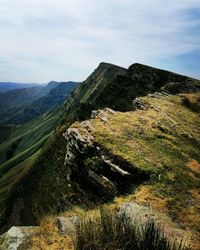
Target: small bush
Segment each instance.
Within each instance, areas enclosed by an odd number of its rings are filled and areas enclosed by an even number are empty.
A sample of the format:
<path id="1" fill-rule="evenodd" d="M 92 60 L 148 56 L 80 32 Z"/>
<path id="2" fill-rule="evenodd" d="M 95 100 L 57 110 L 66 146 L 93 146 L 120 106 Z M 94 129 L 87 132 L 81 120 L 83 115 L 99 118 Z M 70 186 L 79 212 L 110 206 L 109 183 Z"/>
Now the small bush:
<path id="1" fill-rule="evenodd" d="M 77 224 L 77 232 L 75 240 L 75 249 L 78 250 L 182 250 L 186 250 L 182 243 L 178 243 L 178 242 L 174 240 L 174 243 L 170 243 L 161 230 L 156 227 L 154 221 L 149 221 L 143 226 L 139 225 L 137 221 L 132 221 L 124 215 L 120 215 L 109 211 L 106 209 L 102 209 L 99 214 L 95 215 L 86 216 L 78 226 Z"/>

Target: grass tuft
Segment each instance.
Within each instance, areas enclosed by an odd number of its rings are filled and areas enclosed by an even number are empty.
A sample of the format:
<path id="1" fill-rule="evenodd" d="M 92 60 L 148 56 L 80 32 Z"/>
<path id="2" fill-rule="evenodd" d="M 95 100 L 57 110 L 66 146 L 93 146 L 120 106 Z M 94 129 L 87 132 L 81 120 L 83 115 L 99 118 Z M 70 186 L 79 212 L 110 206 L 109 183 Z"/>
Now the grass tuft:
<path id="1" fill-rule="evenodd" d="M 164 234 L 161 229 L 156 226 L 153 220 L 149 220 L 145 225 L 141 225 L 137 220 L 133 220 L 133 221 L 124 214 L 119 214 L 111 211 L 107 208 L 104 208 L 94 215 L 87 215 L 77 227 L 77 233 L 75 239 L 75 250 L 114 250 L 118 249 L 123 250 L 132 250 L 130 249 L 139 250 L 185 250 L 190 248 L 184 246 L 184 244 L 175 240 L 168 239 Z"/>

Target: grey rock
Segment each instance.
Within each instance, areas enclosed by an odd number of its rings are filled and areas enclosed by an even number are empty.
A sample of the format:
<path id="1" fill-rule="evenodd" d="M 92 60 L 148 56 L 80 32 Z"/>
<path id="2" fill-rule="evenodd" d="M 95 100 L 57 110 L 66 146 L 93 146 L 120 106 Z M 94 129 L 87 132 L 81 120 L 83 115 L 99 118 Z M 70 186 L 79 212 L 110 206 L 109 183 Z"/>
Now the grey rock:
<path id="1" fill-rule="evenodd" d="M 80 130 L 76 128 L 68 128 L 66 133 L 63 134 L 68 143 L 67 144 L 67 150 L 65 159 L 65 163 L 68 161 L 73 161 L 73 160 L 75 156 L 74 156 L 77 151 L 82 154 L 83 153 L 87 150 L 88 147 L 92 146 L 93 136 L 89 133 L 87 129 L 83 128 Z"/>
<path id="2" fill-rule="evenodd" d="M 112 163 L 111 159 L 110 159 L 107 157 L 103 155 L 101 157 L 104 162 L 111 167 L 111 168 L 114 172 L 118 172 L 120 175 L 125 176 L 130 176 L 132 175 L 128 172 L 122 169 L 117 165 L 113 163 Z"/>
<path id="3" fill-rule="evenodd" d="M 55 224 L 62 235 L 74 236 L 73 235 L 75 234 L 76 230 L 76 225 L 79 224 L 81 219 L 79 217 L 75 216 L 69 218 L 65 217 L 57 217 L 55 221 Z"/>
<path id="4" fill-rule="evenodd" d="M 148 97 L 160 99 L 167 96 L 170 96 L 170 94 L 164 91 L 160 91 L 162 92 L 156 92 L 152 94 L 151 93 L 147 95 Z"/>
<path id="5" fill-rule="evenodd" d="M 104 122 L 108 122 L 108 119 L 111 117 L 109 116 L 115 114 L 115 111 L 109 108 L 107 108 L 100 110 L 96 110 L 92 111 L 92 113 L 91 118 L 93 119 L 98 118 L 102 120 Z"/>
<path id="6" fill-rule="evenodd" d="M 117 112 L 110 108 L 105 108 L 105 111 L 109 113 L 114 114 Z"/>
<path id="7" fill-rule="evenodd" d="M 5 250 L 16 250 L 20 248 L 20 246 L 30 239 L 31 237 L 37 233 L 38 227 L 24 226 L 20 227 L 16 226 L 12 226 L 4 235 L 1 236 L 1 242 L 0 249 Z"/>
<path id="8" fill-rule="evenodd" d="M 138 109 L 145 110 L 149 107 L 149 105 L 139 98 L 135 98 L 132 102 L 134 109 Z"/>
<path id="9" fill-rule="evenodd" d="M 125 203 L 120 206 L 119 213 L 118 211 L 119 216 L 125 216 L 131 220 L 132 221 L 137 223 L 137 222 L 142 225 L 145 225 L 149 220 L 153 220 L 158 227 L 162 229 L 165 235 L 170 239 L 177 239 L 178 242 L 184 241 L 189 243 L 190 237 L 191 237 L 189 233 L 183 230 L 176 224 L 171 221 L 167 215 L 154 210 L 149 207 L 143 206 L 138 204 L 134 202 L 128 202 L 130 203 Z"/>
<path id="10" fill-rule="evenodd" d="M 97 174 L 90 169 L 89 171 L 88 169 L 88 177 L 89 177 L 91 182 L 96 186 L 98 186 L 102 188 L 102 187 L 106 190 L 108 191 L 106 192 L 112 192 L 114 194 L 118 194 L 117 189 L 114 183 L 112 182 L 106 177 L 100 174 Z"/>

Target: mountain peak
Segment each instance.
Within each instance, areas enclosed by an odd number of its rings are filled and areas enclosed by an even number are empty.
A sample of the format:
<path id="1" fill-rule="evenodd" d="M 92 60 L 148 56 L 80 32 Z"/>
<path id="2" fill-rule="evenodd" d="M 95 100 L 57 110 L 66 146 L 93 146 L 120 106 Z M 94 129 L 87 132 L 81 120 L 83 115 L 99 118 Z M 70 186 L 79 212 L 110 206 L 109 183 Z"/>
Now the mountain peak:
<path id="1" fill-rule="evenodd" d="M 98 67 L 99 68 L 105 68 L 105 69 L 113 67 L 114 68 L 126 69 L 122 67 L 114 64 L 105 62 L 101 62 Z"/>

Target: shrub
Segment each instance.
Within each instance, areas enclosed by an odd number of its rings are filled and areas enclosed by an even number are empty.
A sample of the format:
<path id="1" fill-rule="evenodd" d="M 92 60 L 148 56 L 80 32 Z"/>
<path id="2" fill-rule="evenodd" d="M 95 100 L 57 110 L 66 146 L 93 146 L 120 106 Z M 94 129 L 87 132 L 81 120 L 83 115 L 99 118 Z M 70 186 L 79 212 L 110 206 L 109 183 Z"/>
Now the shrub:
<path id="1" fill-rule="evenodd" d="M 175 239 L 173 243 L 167 239 L 161 229 L 157 228 L 152 220 L 147 222 L 145 225 L 140 225 L 136 220 L 132 221 L 127 216 L 114 213 L 104 208 L 98 214 L 86 216 L 78 226 L 77 224 L 77 231 L 75 239 L 75 250 L 80 250 L 135 250 L 186 250 L 186 247 L 180 242 L 178 243 Z"/>

